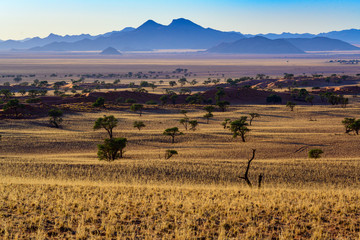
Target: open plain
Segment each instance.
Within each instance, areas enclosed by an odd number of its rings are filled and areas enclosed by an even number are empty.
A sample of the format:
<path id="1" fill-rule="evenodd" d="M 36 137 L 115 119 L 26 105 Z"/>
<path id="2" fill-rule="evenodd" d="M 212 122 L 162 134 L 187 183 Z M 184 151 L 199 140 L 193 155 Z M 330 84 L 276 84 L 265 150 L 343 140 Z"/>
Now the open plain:
<path id="1" fill-rule="evenodd" d="M 121 108 L 114 108 L 111 103 L 105 103 L 105 108 L 80 111 L 70 111 L 63 105 L 56 106 L 65 110 L 61 129 L 50 127 L 48 117 L 41 116 L 34 118 L 2 118 L 0 124 L 0 236 L 5 239 L 64 239 L 289 239 L 360 239 L 360 147 L 360 136 L 346 132 L 342 122 L 346 118 L 359 118 L 360 103 L 356 95 L 349 95 L 349 104 L 345 107 L 318 102 L 314 105 L 307 103 L 298 103 L 292 112 L 283 104 L 258 103 L 254 104 L 233 104 L 224 112 L 216 110 L 207 124 L 202 104 L 170 104 L 146 106 L 142 116 L 129 110 L 131 105 L 121 104 Z M 345 74 L 354 76 L 360 72 L 358 65 L 346 65 L 328 62 L 336 56 L 304 59 L 298 58 L 264 58 L 204 57 L 176 59 L 168 56 L 145 58 L 137 56 L 131 58 L 110 59 L 106 58 L 80 59 L 75 57 L 38 59 L 39 58 L 11 59 L 4 57 L 0 59 L 0 75 L 19 74 L 24 76 L 22 81 L 46 80 L 50 83 L 77 78 L 84 74 L 124 74 L 130 72 L 171 72 L 178 68 L 187 69 L 191 74 L 187 80 L 196 79 L 200 82 L 209 78 L 219 78 L 221 84 L 225 84 L 226 79 L 265 74 L 273 78 L 282 77 L 285 72 L 300 75 L 322 74 L 326 76 L 333 74 Z M 115 137 L 126 137 L 128 141 L 123 158 L 113 162 L 99 161 L 97 157 L 97 147 L 108 134 L 103 130 L 93 130 L 95 120 L 104 115 L 113 115 L 120 121 L 114 131 Z M 258 113 L 261 117 L 253 119 L 244 143 L 239 137 L 233 138 L 232 133 L 221 125 L 224 119 L 236 120 L 251 113 Z M 160 76 L 150 79 L 124 78 L 121 83 L 148 81 L 164 81 L 154 92 L 160 95 L 168 86 L 168 82 L 182 77 L 183 73 L 177 73 L 166 78 Z M 187 130 L 178 121 L 185 116 L 179 110 L 186 109 L 188 118 L 199 122 L 195 131 Z M 253 148 L 257 150 L 249 172 L 254 187 L 250 188 L 240 177 L 244 175 Z M 163 136 L 164 129 L 178 127 L 184 134 L 176 138 L 173 145 L 169 136 Z M 307 158 L 309 149 L 320 149 L 324 152 L 319 160 Z M 163 158 L 167 149 L 177 150 L 178 154 L 169 159 Z M 143 121 L 146 126 L 140 130 L 133 127 L 133 121 Z M 257 188 L 258 174 L 263 175 L 262 188 Z M 13 77 L 0 77 L 0 83 L 11 82 Z M 84 81 L 93 82 L 97 77 L 88 77 Z M 281 89 L 272 89 L 273 94 Z M 110 77 L 106 82 L 114 82 Z M 27 75 L 37 74 L 34 78 Z"/>

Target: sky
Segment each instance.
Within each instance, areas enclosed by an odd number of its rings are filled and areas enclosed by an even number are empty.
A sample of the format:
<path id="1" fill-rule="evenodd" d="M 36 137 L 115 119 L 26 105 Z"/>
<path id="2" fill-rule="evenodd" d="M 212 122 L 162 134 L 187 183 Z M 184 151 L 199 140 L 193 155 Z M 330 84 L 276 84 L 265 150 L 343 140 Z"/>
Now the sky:
<path id="1" fill-rule="evenodd" d="M 354 0 L 180 0 L 59 0 L 0 0 L 0 40 L 15 39 L 23 39 L 36 36 L 45 37 L 51 33 L 62 35 L 68 34 L 73 35 L 84 33 L 95 35 L 122 29 L 126 27 L 138 27 L 147 20 L 151 19 L 161 24 L 168 25 L 175 18 L 186 18 L 204 27 L 209 27 L 224 31 L 235 31 L 247 34 L 291 32 L 302 33 L 316 33 L 355 28 L 360 29 L 360 0 Z"/>

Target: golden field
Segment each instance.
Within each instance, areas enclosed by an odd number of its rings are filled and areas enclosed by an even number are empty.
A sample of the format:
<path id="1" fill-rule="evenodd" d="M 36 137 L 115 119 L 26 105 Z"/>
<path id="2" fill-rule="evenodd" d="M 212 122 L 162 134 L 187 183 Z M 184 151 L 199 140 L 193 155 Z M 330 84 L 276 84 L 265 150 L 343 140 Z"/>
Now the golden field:
<path id="1" fill-rule="evenodd" d="M 227 112 L 215 112 L 208 125 L 202 116 L 206 113 L 199 107 L 182 106 L 188 111 L 188 118 L 200 121 L 197 131 L 186 131 L 177 121 L 184 116 L 171 106 L 147 109 L 141 117 L 129 110 L 74 113 L 65 115 L 62 129 L 49 128 L 48 118 L 21 120 L 3 120 L 0 125 L 1 143 L 0 169 L 1 207 L 0 236 L 5 239 L 31 238 L 36 239 L 61 238 L 80 239 L 292 239 L 358 239 L 360 231 L 359 183 L 360 179 L 359 149 L 360 137 L 352 134 L 345 134 L 341 121 L 346 117 L 358 117 L 360 104 L 355 97 L 347 108 L 336 106 L 296 106 L 293 113 L 283 105 L 247 105 L 231 106 Z M 108 134 L 103 130 L 92 131 L 94 121 L 105 114 L 113 115 L 120 120 L 114 134 L 117 137 L 126 137 L 128 141 L 124 159 L 108 162 L 99 161 L 96 155 L 97 147 Z M 220 126 L 225 117 L 234 120 L 256 111 L 262 116 L 254 120 L 244 144 L 239 138 L 233 139 L 230 131 Z M 264 174 L 263 188 L 249 188 L 239 176 L 243 176 L 252 147 L 258 150 L 250 169 L 250 177 L 255 185 L 259 173 Z M 170 144 L 170 137 L 161 135 L 165 128 L 177 126 L 185 134 L 176 138 L 176 144 Z M 313 148 L 320 148 L 325 152 L 320 159 L 308 159 L 307 152 Z M 175 149 L 180 153 L 165 161 L 164 154 L 166 149 Z M 133 128 L 132 123 L 136 120 L 142 120 L 147 126 L 140 131 Z"/>

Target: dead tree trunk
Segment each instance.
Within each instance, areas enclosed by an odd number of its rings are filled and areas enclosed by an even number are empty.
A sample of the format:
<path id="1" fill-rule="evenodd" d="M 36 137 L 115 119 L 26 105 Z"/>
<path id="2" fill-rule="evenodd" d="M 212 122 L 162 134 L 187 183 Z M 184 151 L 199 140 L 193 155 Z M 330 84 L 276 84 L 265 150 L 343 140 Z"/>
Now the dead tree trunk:
<path id="1" fill-rule="evenodd" d="M 250 158 L 248 161 L 247 167 L 245 173 L 243 177 L 239 177 L 240 179 L 244 179 L 250 188 L 251 186 L 252 188 L 252 184 L 249 178 L 249 171 L 252 160 L 256 157 L 255 156 L 256 149 L 252 149 L 253 153 L 252 154 L 251 160 Z M 258 178 L 258 188 L 261 188 L 261 184 L 263 179 L 263 174 L 260 174 Z"/>
<path id="2" fill-rule="evenodd" d="M 248 177 L 249 173 L 250 165 L 252 161 L 255 157 L 255 155 L 256 149 L 252 149 L 253 151 L 253 153 L 251 159 L 248 160 L 248 164 L 245 172 L 244 177 L 238 177 L 245 180 L 249 187 L 252 187 L 252 185 L 249 179 L 249 175 Z"/>

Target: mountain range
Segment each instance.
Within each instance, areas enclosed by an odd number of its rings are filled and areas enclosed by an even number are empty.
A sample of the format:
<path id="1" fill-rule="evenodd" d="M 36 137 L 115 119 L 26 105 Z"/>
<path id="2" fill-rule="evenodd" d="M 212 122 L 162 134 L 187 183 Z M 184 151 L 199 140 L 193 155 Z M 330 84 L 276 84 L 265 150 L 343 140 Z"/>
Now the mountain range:
<path id="1" fill-rule="evenodd" d="M 30 50 L 41 51 L 87 51 L 102 50 L 110 46 L 122 51 L 150 50 L 155 49 L 207 49 L 223 42 L 234 41 L 245 37 L 241 33 L 228 32 L 224 32 L 208 28 L 204 28 L 188 20 L 182 18 L 173 20 L 170 25 L 162 25 L 150 20 L 149 20 L 136 29 L 127 31 L 115 32 L 108 35 L 99 36 L 95 39 L 85 39 L 75 42 L 55 42 L 39 47 L 33 48 Z"/>
<path id="2" fill-rule="evenodd" d="M 324 37 L 341 40 L 352 44 L 360 44 L 360 29 L 347 29 L 349 30 L 334 31 L 323 33 L 316 34 L 304 33 L 303 34 L 295 33 L 284 32 L 280 34 L 269 33 L 267 34 L 256 34 L 258 35 L 245 34 L 246 37 L 262 36 L 270 39 L 291 38 L 309 38 L 320 37 Z"/>
<path id="3" fill-rule="evenodd" d="M 218 51 L 222 52 L 247 53 L 253 52 L 260 53 L 301 53 L 307 51 L 359 50 L 360 49 L 341 40 L 345 39 L 352 43 L 360 43 L 360 30 L 353 29 L 341 31 L 318 34 L 319 35 L 307 34 L 294 34 L 290 33 L 274 34 L 246 35 L 236 32 L 224 32 L 200 26 L 187 19 L 181 18 L 175 19 L 168 25 L 163 25 L 149 20 L 137 28 L 128 27 L 120 31 L 114 31 L 95 36 L 87 34 L 62 36 L 51 34 L 47 37 L 43 38 L 36 37 L 20 41 L 10 40 L 0 42 L 0 50 L 4 51 L 13 50 L 50 51 L 101 51 L 111 46 L 116 49 L 122 51 L 134 51 L 160 49 L 209 49 L 208 53 Z M 337 39 L 331 39 L 327 37 L 329 36 Z"/>
<path id="4" fill-rule="evenodd" d="M 294 38 L 274 39 L 270 39 L 260 36 L 253 37 L 246 38 L 230 43 L 223 43 L 211 48 L 207 50 L 207 52 L 214 53 L 226 53 L 249 54 L 299 54 L 304 53 L 308 51 L 347 51 L 360 50 L 360 48 L 340 40 L 327 38 L 323 37 L 305 38 Z"/>

